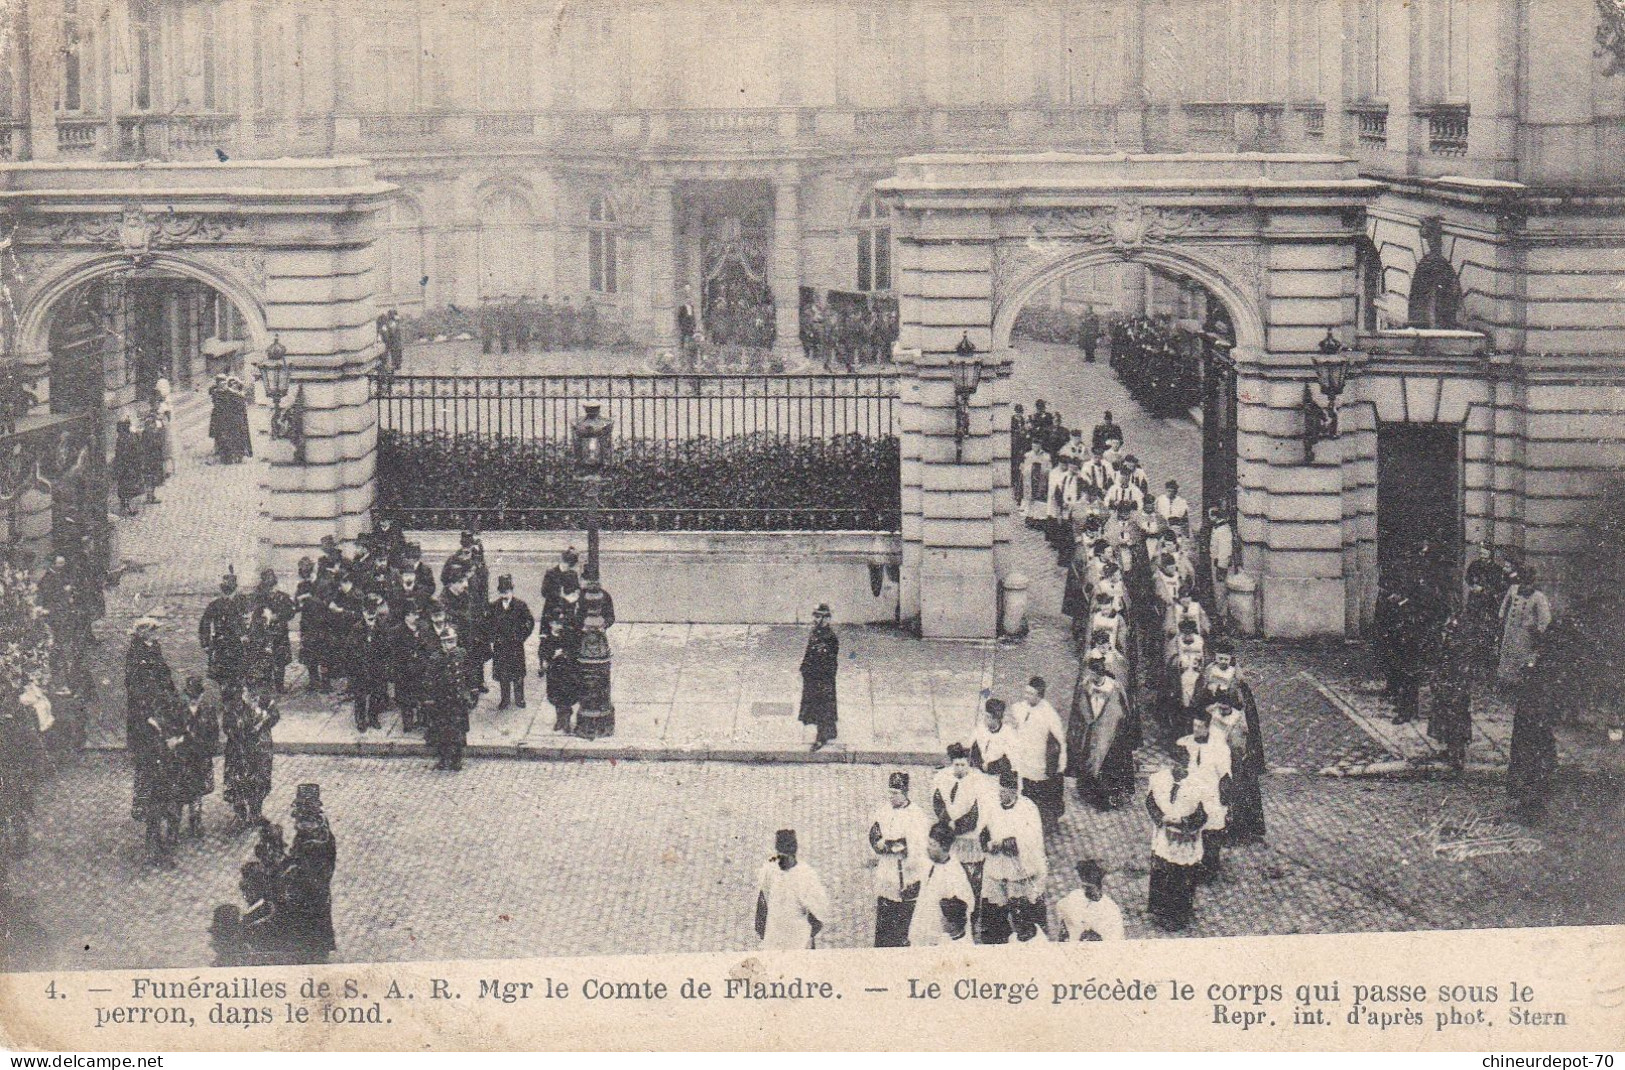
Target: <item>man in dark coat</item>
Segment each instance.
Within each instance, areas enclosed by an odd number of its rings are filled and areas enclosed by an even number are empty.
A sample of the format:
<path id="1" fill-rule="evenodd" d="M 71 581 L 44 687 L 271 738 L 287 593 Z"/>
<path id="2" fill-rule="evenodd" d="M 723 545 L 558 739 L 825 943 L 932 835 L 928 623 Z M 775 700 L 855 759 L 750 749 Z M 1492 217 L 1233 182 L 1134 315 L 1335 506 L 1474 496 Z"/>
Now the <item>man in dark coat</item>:
<path id="1" fill-rule="evenodd" d="M 469 689 L 483 694 L 487 692 L 484 677 L 484 664 L 488 657 L 484 618 L 487 605 L 472 589 L 469 575 L 453 572 L 448 579 L 442 598 L 449 619 L 457 633 L 457 644 L 464 660 L 464 683 Z"/>
<path id="2" fill-rule="evenodd" d="M 330 684 L 333 676 L 349 678 L 353 670 L 350 640 L 356 624 L 360 621 L 366 598 L 356 587 L 351 571 L 346 570 L 338 573 L 336 583 L 326 595 L 325 621 L 328 640 L 325 682 Z"/>
<path id="3" fill-rule="evenodd" d="M 179 748 L 180 803 L 185 808 L 189 832 L 194 838 L 202 835 L 202 800 L 215 790 L 214 757 L 219 751 L 221 724 L 219 705 L 206 697 L 204 682 L 200 677 L 188 677 L 180 710 L 180 725 L 184 738 Z"/>
<path id="4" fill-rule="evenodd" d="M 1098 343 L 1101 332 L 1099 318 L 1092 307 L 1088 307 L 1080 322 L 1079 343 L 1085 354 L 1086 363 L 1095 363 Z"/>
<path id="5" fill-rule="evenodd" d="M 454 627 L 443 626 L 439 633 L 439 650 L 430 660 L 425 682 L 425 716 L 428 729 L 428 741 L 436 755 L 435 770 L 461 770 L 469 725 L 469 713 L 473 705 L 472 697 L 464 682 L 464 656 L 457 644 L 457 633 Z"/>
<path id="6" fill-rule="evenodd" d="M 1410 590 L 1393 590 L 1380 595 L 1375 613 L 1376 653 L 1386 676 L 1386 690 L 1394 707 L 1393 724 L 1401 724 L 1412 720 L 1419 714 L 1421 646 L 1424 638 L 1425 622 L 1423 610 Z"/>
<path id="7" fill-rule="evenodd" d="M 162 756 L 157 751 L 161 742 L 154 728 L 163 711 L 177 701 L 173 675 L 161 651 L 157 637 L 158 621 L 144 616 L 135 623 L 125 662 L 125 681 L 127 701 L 127 748 L 134 770 L 134 786 L 131 816 L 138 821 L 149 821 L 149 809 Z"/>
<path id="8" fill-rule="evenodd" d="M 811 750 L 817 751 L 837 737 L 837 673 L 839 661 L 839 640 L 830 623 L 832 613 L 826 602 L 818 606 L 813 612 L 813 626 L 800 668 L 803 683 L 799 719 L 801 723 L 814 725 L 817 730 Z"/>
<path id="9" fill-rule="evenodd" d="M 244 647 L 243 618 L 248 603 L 238 592 L 237 579 L 233 570 L 229 569 L 219 584 L 220 595 L 211 601 L 200 618 L 198 634 L 208 669 L 207 675 L 226 691 L 242 683 L 244 669 Z"/>
<path id="10" fill-rule="evenodd" d="M 233 807 L 238 827 L 247 827 L 261 821 L 263 804 L 271 789 L 274 752 L 273 729 L 281 718 L 273 697 L 249 694 L 245 687 L 240 686 L 223 694 L 222 726 L 224 738 L 223 799 Z"/>
<path id="11" fill-rule="evenodd" d="M 578 553 L 571 547 L 562 552 L 559 564 L 550 568 L 544 575 L 541 590 L 543 602 L 542 607 L 542 615 L 544 619 L 551 616 L 558 611 L 564 601 L 564 587 L 568 576 L 572 590 L 579 590 Z"/>
<path id="12" fill-rule="evenodd" d="M 581 636 L 576 614 L 562 606 L 558 611 L 546 616 L 543 622 L 538 647 L 540 670 L 546 681 L 546 697 L 555 710 L 555 731 L 572 733 L 575 707 L 579 699 L 579 678 L 577 669 Z"/>
<path id="13" fill-rule="evenodd" d="M 399 621 L 391 624 L 389 638 L 391 657 L 390 675 L 395 689 L 395 700 L 401 711 L 402 731 L 413 732 L 419 730 L 428 642 L 437 641 L 427 626 L 427 621 L 416 604 L 408 602 Z"/>
<path id="14" fill-rule="evenodd" d="M 325 581 L 317 579 L 315 562 L 310 558 L 301 558 L 298 566 L 299 578 L 293 598 L 295 610 L 300 618 L 300 639 L 299 660 L 307 671 L 309 691 L 318 692 L 326 691 L 325 668 L 328 655 L 329 637 L 327 629 Z"/>
<path id="15" fill-rule="evenodd" d="M 1464 770 L 1472 729 L 1471 703 L 1472 695 L 1471 682 L 1478 650 L 1473 648 L 1462 614 L 1452 614 L 1445 623 L 1437 655 L 1432 661 L 1431 703 L 1427 730 L 1429 737 L 1445 746 L 1449 766 L 1458 774 Z"/>
<path id="16" fill-rule="evenodd" d="M 318 784 L 302 784 L 297 787 L 293 813 L 296 832 L 279 876 L 283 889 L 282 923 L 290 961 L 298 964 L 325 963 L 337 946 L 332 916 L 331 885 L 336 865 L 336 842 L 323 811 Z"/>
<path id="17" fill-rule="evenodd" d="M 389 667 L 392 660 L 390 636 L 387 623 L 379 613 L 384 601 L 379 596 L 371 595 L 360 620 L 352 627 L 349 638 L 350 686 L 356 729 L 363 732 L 371 728 L 381 728 L 381 714 L 388 704 Z"/>
<path id="18" fill-rule="evenodd" d="M 535 628 L 535 619 L 525 602 L 513 596 L 514 584 L 511 575 L 499 576 L 497 585 L 498 597 L 488 605 L 486 630 L 491 645 L 492 673 L 500 688 L 499 710 L 507 709 L 511 703 L 521 709 L 526 707 L 524 684 L 526 655 L 525 646 Z"/>
<path id="19" fill-rule="evenodd" d="M 471 531 L 465 530 L 460 533 L 460 547 L 448 558 L 441 571 L 441 585 L 450 585 L 452 575 L 459 572 L 467 577 L 468 586 L 481 606 L 490 601 L 489 584 L 489 574 L 484 555 L 483 546 L 478 535 Z"/>
<path id="20" fill-rule="evenodd" d="M 257 621 L 257 626 L 264 629 L 272 660 L 268 667 L 270 680 L 276 693 L 284 693 L 286 669 L 293 659 L 288 627 L 297 610 L 293 599 L 278 588 L 276 572 L 268 568 L 261 571 L 259 583 L 250 599 Z"/>

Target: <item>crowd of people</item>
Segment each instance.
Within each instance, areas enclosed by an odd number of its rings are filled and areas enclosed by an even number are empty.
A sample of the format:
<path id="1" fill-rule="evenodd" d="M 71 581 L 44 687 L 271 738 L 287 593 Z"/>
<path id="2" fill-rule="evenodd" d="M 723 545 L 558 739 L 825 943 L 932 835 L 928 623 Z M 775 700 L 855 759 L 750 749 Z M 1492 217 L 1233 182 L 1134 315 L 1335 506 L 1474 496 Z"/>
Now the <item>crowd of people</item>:
<path id="1" fill-rule="evenodd" d="M 606 325 L 601 322 L 597 308 L 590 301 L 577 306 L 567 294 L 556 302 L 546 293 L 537 300 L 528 296 L 484 298 L 474 316 L 475 325 L 483 354 L 516 352 L 521 354 L 577 350 L 606 343 Z"/>
<path id="2" fill-rule="evenodd" d="M 1031 418 L 1018 414 L 1017 495 L 1031 524 L 1044 530 L 1067 572 L 1063 611 L 1071 620 L 1079 671 L 1065 720 L 1049 699 L 1047 680 L 1034 675 L 1015 702 L 988 696 L 974 734 L 947 747 L 945 764 L 916 803 L 906 771 L 890 774 L 887 800 L 869 826 L 868 844 L 875 857 L 875 946 L 903 946 L 955 941 L 1112 940 L 1123 938 L 1122 908 L 1104 891 L 1105 869 L 1095 858 L 1077 862 L 1079 887 L 1050 908 L 1048 846 L 1059 831 L 1069 778 L 1078 803 L 1101 814 L 1123 808 L 1136 797 L 1136 751 L 1150 739 L 1164 758 L 1141 799 L 1153 825 L 1147 914 L 1157 927 L 1174 932 L 1189 927 L 1199 887 L 1217 880 L 1225 848 L 1260 843 L 1266 834 L 1261 781 L 1265 763 L 1258 708 L 1233 646 L 1196 595 L 1197 562 L 1205 557 L 1229 567 L 1228 545 L 1198 547 L 1188 505 L 1171 479 L 1156 497 L 1109 412 L 1086 443 L 1040 400 Z M 795 829 L 778 831 L 773 856 L 760 872 L 756 931 L 768 948 L 810 947 L 828 916 L 828 894 L 813 868 L 798 858 Z M 804 664 L 803 721 L 814 678 L 820 694 L 832 695 L 838 649 L 818 637 L 828 623 L 817 615 Z M 1211 518 L 1227 537 L 1228 520 L 1216 509 Z"/>
<path id="3" fill-rule="evenodd" d="M 1443 748 L 1447 765 L 1458 773 L 1464 770 L 1472 734 L 1472 704 L 1497 689 L 1515 702 L 1507 786 L 1519 818 L 1533 823 L 1543 815 L 1557 764 L 1555 730 L 1574 691 L 1558 679 L 1562 655 L 1557 641 L 1562 631 L 1532 564 L 1498 559 L 1493 546 L 1485 542 L 1466 568 L 1461 592 L 1454 591 L 1436 579 L 1454 570 L 1439 567 L 1438 548 L 1423 544 L 1414 564 L 1379 594 L 1375 616 L 1375 650 L 1397 725 L 1422 717 L 1424 686 L 1428 695 L 1426 733 Z"/>
<path id="4" fill-rule="evenodd" d="M 337 861 L 336 841 L 324 811 L 318 783 L 298 784 L 291 814 L 296 834 L 289 845 L 282 825 L 266 820 L 261 822 L 253 858 L 241 866 L 238 887 L 245 905 L 221 904 L 215 908 L 209 932 L 215 967 L 324 963 L 336 948 L 331 887 Z"/>
<path id="5" fill-rule="evenodd" d="M 1127 316 L 1114 321 L 1109 332 L 1111 347 L 1110 365 L 1132 397 L 1150 413 L 1161 416 L 1181 415 L 1200 402 L 1203 377 L 1202 361 L 1194 337 L 1174 324 L 1169 316 Z"/>
<path id="6" fill-rule="evenodd" d="M 836 301 L 820 291 L 804 295 L 800 316 L 800 339 L 806 359 L 830 373 L 840 367 L 851 373 L 861 366 L 885 364 L 891 360 L 892 348 L 900 333 L 896 300 L 873 299 L 868 295 L 853 295 L 857 300 Z"/>

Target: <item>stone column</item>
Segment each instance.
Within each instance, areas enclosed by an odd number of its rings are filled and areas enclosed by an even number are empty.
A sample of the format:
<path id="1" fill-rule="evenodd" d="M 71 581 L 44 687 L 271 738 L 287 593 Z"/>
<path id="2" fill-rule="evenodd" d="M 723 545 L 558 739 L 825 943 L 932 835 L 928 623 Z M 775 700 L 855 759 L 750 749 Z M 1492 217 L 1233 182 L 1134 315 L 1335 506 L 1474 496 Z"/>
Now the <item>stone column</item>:
<path id="1" fill-rule="evenodd" d="M 776 177 L 772 285 L 775 308 L 775 353 L 788 362 L 800 355 L 799 323 L 800 273 L 799 173 L 794 167 L 783 169 Z"/>
<path id="2" fill-rule="evenodd" d="M 676 319 L 676 301 L 674 271 L 675 239 L 674 216 L 674 188 L 669 180 L 655 175 L 650 188 L 649 214 L 650 302 L 652 321 L 651 345 L 656 354 L 664 350 L 675 350 L 678 343 Z"/>
<path id="3" fill-rule="evenodd" d="M 29 0 L 28 4 L 20 5 L 19 64 L 27 73 L 22 81 L 25 94 L 28 137 L 28 154 L 20 158 L 36 160 L 53 160 L 58 154 L 55 107 L 57 80 L 60 74 L 64 6 L 62 0 Z"/>

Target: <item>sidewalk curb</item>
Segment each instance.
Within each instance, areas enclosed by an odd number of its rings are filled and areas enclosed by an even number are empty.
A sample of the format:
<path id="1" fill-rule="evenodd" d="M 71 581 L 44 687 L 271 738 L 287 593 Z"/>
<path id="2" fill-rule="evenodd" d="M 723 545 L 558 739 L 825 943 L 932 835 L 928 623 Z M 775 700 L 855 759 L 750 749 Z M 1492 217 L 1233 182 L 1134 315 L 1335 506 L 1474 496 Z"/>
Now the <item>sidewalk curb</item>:
<path id="1" fill-rule="evenodd" d="M 536 744 L 518 742 L 509 744 L 481 743 L 467 745 L 464 754 L 470 758 L 548 761 L 675 762 L 752 764 L 757 765 L 790 764 L 938 766 L 941 757 L 937 751 L 882 751 L 873 749 L 802 751 L 756 751 L 729 745 L 679 747 L 673 746 L 643 746 L 628 743 Z M 400 739 L 356 742 L 300 742 L 275 744 L 274 753 L 279 756 L 375 757 L 380 758 L 433 758 L 433 751 L 419 740 Z M 123 752 L 124 746 L 113 744 L 91 744 L 82 749 L 86 752 Z"/>

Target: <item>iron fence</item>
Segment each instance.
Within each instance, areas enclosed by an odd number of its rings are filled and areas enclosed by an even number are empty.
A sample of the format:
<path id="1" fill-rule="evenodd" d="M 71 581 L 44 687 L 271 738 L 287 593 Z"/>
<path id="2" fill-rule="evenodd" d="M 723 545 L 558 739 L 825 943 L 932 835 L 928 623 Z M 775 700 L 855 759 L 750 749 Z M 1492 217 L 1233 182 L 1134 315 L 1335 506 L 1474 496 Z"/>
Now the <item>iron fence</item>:
<path id="1" fill-rule="evenodd" d="M 578 530 L 585 525 L 590 504 L 572 469 L 570 445 L 574 425 L 588 404 L 597 404 L 614 425 L 615 457 L 599 488 L 599 518 L 608 530 L 670 531 L 895 530 L 899 527 L 900 459 L 894 427 L 897 383 L 893 375 L 680 375 L 476 376 L 399 376 L 374 380 L 379 424 L 379 509 L 413 529 Z"/>

